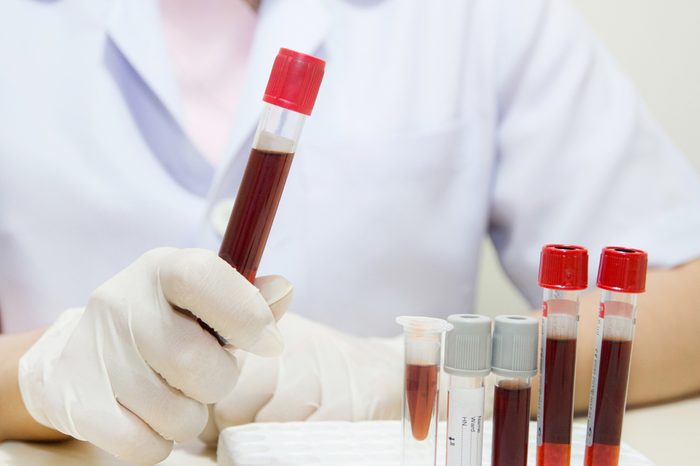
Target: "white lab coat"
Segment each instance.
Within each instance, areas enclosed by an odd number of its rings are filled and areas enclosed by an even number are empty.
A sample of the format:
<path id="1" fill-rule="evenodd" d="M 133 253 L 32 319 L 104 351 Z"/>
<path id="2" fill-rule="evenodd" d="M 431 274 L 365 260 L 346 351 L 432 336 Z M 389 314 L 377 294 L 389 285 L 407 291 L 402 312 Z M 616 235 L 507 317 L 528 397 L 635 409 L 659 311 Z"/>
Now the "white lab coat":
<path id="1" fill-rule="evenodd" d="M 536 271 L 541 244 L 548 242 L 580 243 L 592 248 L 592 269 L 601 245 L 619 243 L 649 249 L 652 265 L 670 266 L 700 255 L 700 189 L 693 171 L 648 116 L 628 83 L 565 2 L 554 0 L 263 0 L 241 104 L 232 127 L 230 149 L 220 167 L 211 168 L 182 131 L 182 107 L 161 34 L 156 0 L 3 0 L 0 4 L 0 307 L 5 331 L 18 331 L 50 323 L 63 308 L 84 304 L 92 290 L 146 250 L 162 245 L 218 248 L 221 219 L 237 189 L 261 105 L 261 97 L 276 50 L 283 46 L 325 57 L 328 70 L 316 106 L 303 135 L 259 273 L 283 273 L 296 284 L 294 311 L 360 334 L 396 334 L 394 316 L 401 314 L 444 315 L 471 310 L 481 237 L 490 232 L 509 275 L 534 304 L 538 299 Z"/>

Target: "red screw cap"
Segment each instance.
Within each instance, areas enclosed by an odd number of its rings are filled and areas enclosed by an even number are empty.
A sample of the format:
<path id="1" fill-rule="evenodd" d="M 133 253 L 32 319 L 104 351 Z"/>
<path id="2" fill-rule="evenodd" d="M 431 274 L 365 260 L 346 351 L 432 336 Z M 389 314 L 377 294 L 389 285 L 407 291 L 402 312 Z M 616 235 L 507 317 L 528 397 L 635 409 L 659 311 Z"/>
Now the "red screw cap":
<path id="1" fill-rule="evenodd" d="M 645 287 L 648 257 L 646 252 L 641 250 L 621 247 L 607 247 L 602 250 L 599 267 L 597 283 L 598 287 L 606 290 L 629 293 L 641 293 L 645 291 Z"/>
<path id="2" fill-rule="evenodd" d="M 588 253 L 586 249 L 580 246 L 570 245 L 551 244 L 546 245 L 542 248 L 539 274 L 539 283 L 540 287 L 567 290 L 581 290 L 587 288 L 588 278 Z"/>
<path id="3" fill-rule="evenodd" d="M 312 56 L 287 49 L 281 48 L 275 60 L 265 92 L 263 101 L 306 115 L 310 115 L 314 106 L 324 73 L 325 61 Z"/>

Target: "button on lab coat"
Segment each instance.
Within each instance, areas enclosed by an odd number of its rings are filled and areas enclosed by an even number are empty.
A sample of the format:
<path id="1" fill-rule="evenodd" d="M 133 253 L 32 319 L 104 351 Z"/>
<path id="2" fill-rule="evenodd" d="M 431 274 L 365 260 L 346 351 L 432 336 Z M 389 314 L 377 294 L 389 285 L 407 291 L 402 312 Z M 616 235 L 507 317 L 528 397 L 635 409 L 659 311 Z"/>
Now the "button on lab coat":
<path id="1" fill-rule="evenodd" d="M 654 265 L 675 265 L 700 254 L 700 195 L 695 175 L 640 104 L 631 87 L 566 2 L 555 0 L 263 0 L 246 82 L 231 133 L 229 151 L 219 167 L 210 167 L 183 131 L 181 104 L 163 41 L 156 0 L 4 0 L 0 6 L 0 303 L 5 332 L 49 324 L 65 307 L 85 305 L 91 291 L 151 247 L 165 246 L 217 248 L 221 240 L 216 221 L 234 196 L 244 168 L 272 59 L 281 45 L 326 58 L 328 71 L 314 111 L 305 128 L 259 273 L 285 274 L 297 287 L 292 310 L 354 333 L 381 335 L 397 333 L 393 319 L 398 314 L 445 315 L 471 311 L 481 238 L 489 232 L 510 277 L 534 304 L 538 299 L 536 271 L 540 246 L 546 242 L 582 243 L 595 253 L 604 244 L 621 243 L 649 249 Z"/>

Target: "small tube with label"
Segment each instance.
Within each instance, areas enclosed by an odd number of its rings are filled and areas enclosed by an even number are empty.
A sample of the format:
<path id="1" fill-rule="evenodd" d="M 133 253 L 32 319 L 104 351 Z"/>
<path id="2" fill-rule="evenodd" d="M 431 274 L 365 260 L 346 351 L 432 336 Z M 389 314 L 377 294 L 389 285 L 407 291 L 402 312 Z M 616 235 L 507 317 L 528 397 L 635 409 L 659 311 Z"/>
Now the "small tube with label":
<path id="1" fill-rule="evenodd" d="M 587 437 L 584 465 L 589 466 L 617 466 L 619 461 L 619 452 L 630 368 L 632 345 L 636 320 L 638 294 L 645 291 L 647 264 L 647 254 L 641 250 L 617 247 L 607 247 L 602 250 L 597 283 L 601 291 L 601 299 L 597 331 L 597 343 L 594 355 L 594 366 L 589 403 Z"/>
<path id="2" fill-rule="evenodd" d="M 531 317 L 507 315 L 496 317 L 492 342 L 492 371 L 496 376 L 494 399 L 493 420 L 492 455 L 491 466 L 527 466 L 529 428 L 531 387 L 531 378 L 537 374 L 538 321 Z"/>
<path id="3" fill-rule="evenodd" d="M 402 465 L 423 466 L 436 464 L 437 431 L 439 388 L 439 378 L 441 370 L 442 345 L 445 332 L 453 326 L 442 319 L 412 316 L 403 316 L 395 319 L 404 329 L 405 372 L 404 379 L 403 428 L 403 438 Z"/>
<path id="4" fill-rule="evenodd" d="M 481 466 L 482 462 L 484 403 L 484 377 L 491 372 L 491 334 L 492 320 L 485 316 L 466 314 L 466 315 L 450 315 L 447 320 L 455 327 L 447 333 L 445 348 L 445 371 L 449 376 L 447 423 L 446 466 Z"/>
<path id="5" fill-rule="evenodd" d="M 579 300 L 581 291 L 586 289 L 588 276 L 588 252 L 584 247 L 565 245 L 545 245 L 542 250 L 540 263 L 539 284 L 544 290 L 541 333 L 540 366 L 540 376 L 537 424 L 537 466 L 570 466 L 577 335 Z"/>

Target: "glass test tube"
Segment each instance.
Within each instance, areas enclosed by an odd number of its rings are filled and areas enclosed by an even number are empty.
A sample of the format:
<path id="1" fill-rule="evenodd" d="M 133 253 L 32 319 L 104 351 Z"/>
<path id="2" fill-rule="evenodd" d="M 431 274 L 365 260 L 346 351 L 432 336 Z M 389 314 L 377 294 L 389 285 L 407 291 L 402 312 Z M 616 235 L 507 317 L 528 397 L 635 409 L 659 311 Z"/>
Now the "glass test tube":
<path id="1" fill-rule="evenodd" d="M 220 249 L 219 255 L 250 281 L 254 280 L 282 193 L 306 116 L 310 115 L 323 77 L 325 62 L 315 57 L 281 48 L 274 64 L 263 99 L 265 103 L 255 136 L 252 148 Z"/>
<path id="2" fill-rule="evenodd" d="M 581 291 L 586 289 L 588 274 L 588 254 L 586 249 L 580 246 L 558 245 L 545 245 L 542 250 L 540 264 L 539 283 L 544 292 L 541 333 L 540 360 L 540 376 L 537 424 L 537 466 L 569 466 L 571 454 L 571 439 L 573 408 L 579 299 Z"/>
<path id="3" fill-rule="evenodd" d="M 455 327 L 447 333 L 445 347 L 445 370 L 449 375 L 447 423 L 446 466 L 481 466 L 482 462 L 484 403 L 484 379 L 491 371 L 491 334 L 492 320 L 484 316 L 467 314 L 465 315 L 452 315 L 446 320 Z"/>
<path id="4" fill-rule="evenodd" d="M 492 343 L 492 371 L 496 376 L 493 413 L 492 466 L 527 466 L 531 387 L 531 379 L 537 372 L 538 321 L 534 318 L 521 316 L 498 316 L 495 321 Z"/>
<path id="5" fill-rule="evenodd" d="M 589 404 L 587 438 L 584 465 L 589 466 L 618 466 L 619 451 L 626 400 L 631 358 L 631 354 L 637 310 L 637 296 L 645 290 L 647 262 L 647 254 L 642 250 L 616 247 L 609 247 L 602 250 L 598 276 L 598 287 L 602 290 L 597 332 L 597 344 L 594 359 L 594 365 Z"/>
<path id="6" fill-rule="evenodd" d="M 311 114 L 324 73 L 325 61 L 312 56 L 281 48 L 275 60 L 263 99 L 264 105 L 254 139 L 253 145 L 218 255 L 251 282 L 255 280 L 257 271 L 283 191 L 296 148 L 306 117 Z M 220 344 L 225 345 L 227 341 L 204 322 L 198 319 L 200 325 L 216 337 Z"/>
<path id="7" fill-rule="evenodd" d="M 425 317 L 403 316 L 395 320 L 404 328 L 404 350 L 405 364 L 404 387 L 404 399 L 402 412 L 403 424 L 403 438 L 402 465 L 424 466 L 436 464 L 437 431 L 439 388 L 439 378 L 441 370 L 442 344 L 445 331 L 451 329 L 452 325 L 441 319 Z"/>

